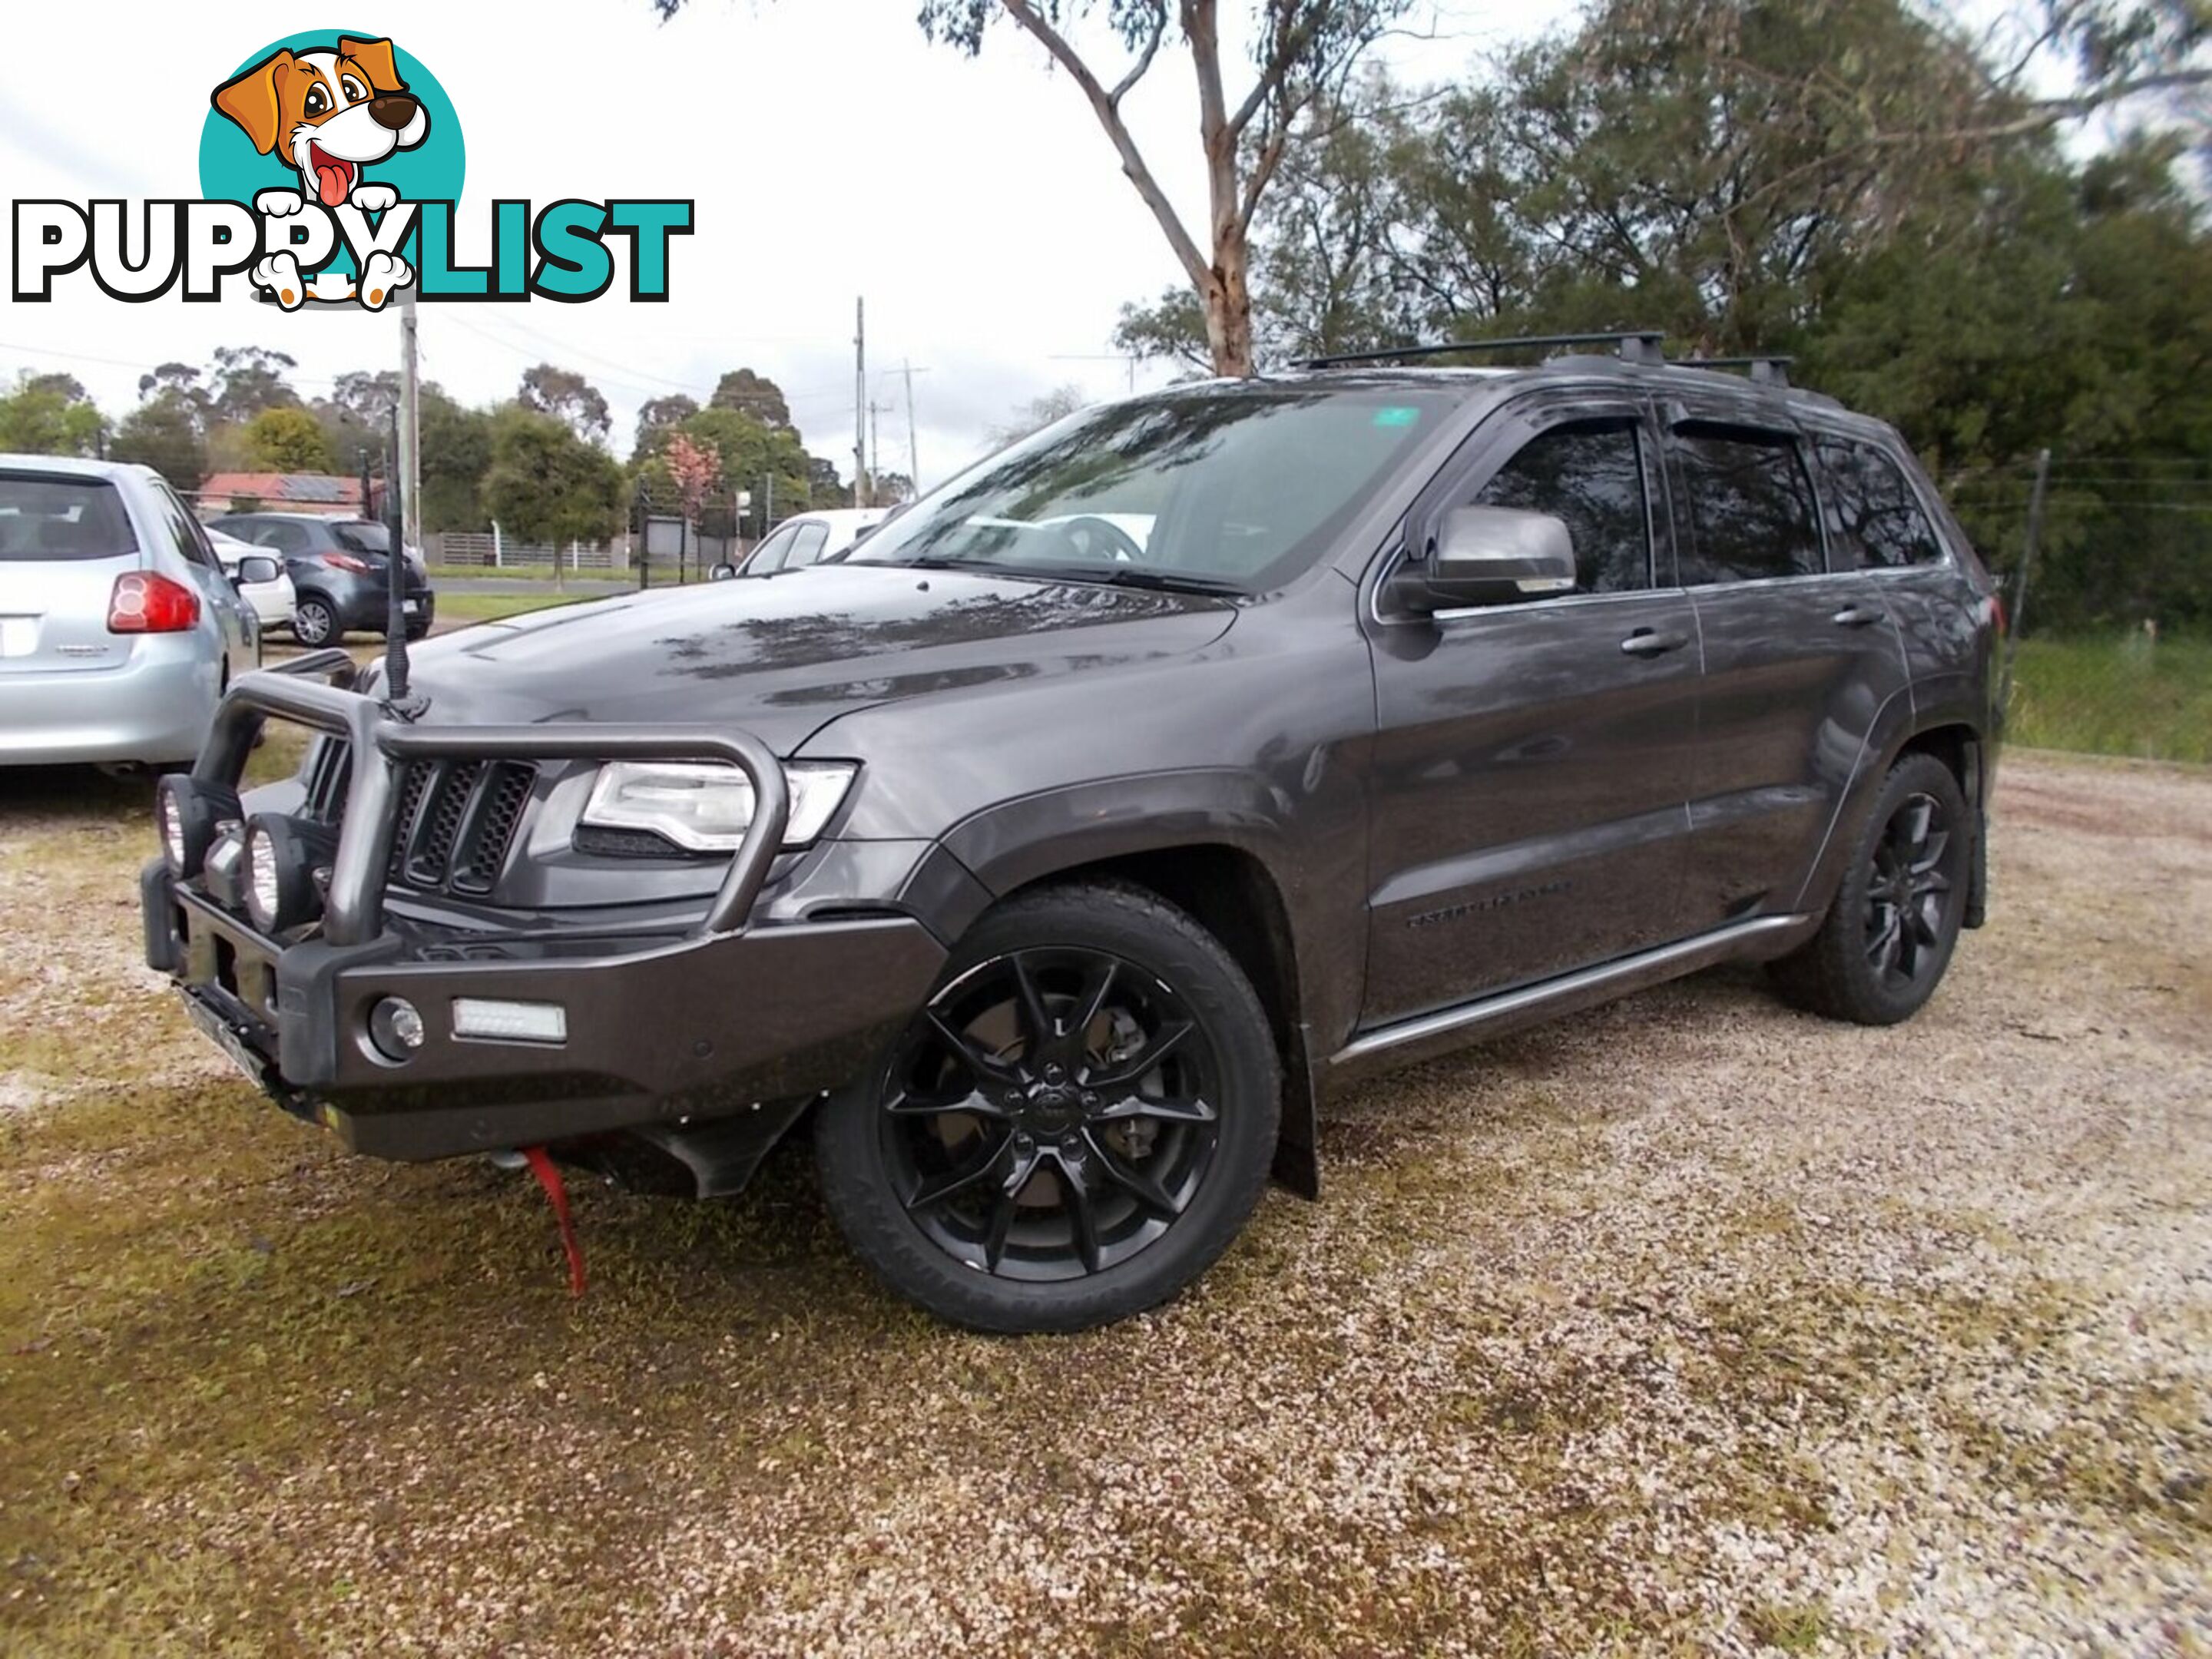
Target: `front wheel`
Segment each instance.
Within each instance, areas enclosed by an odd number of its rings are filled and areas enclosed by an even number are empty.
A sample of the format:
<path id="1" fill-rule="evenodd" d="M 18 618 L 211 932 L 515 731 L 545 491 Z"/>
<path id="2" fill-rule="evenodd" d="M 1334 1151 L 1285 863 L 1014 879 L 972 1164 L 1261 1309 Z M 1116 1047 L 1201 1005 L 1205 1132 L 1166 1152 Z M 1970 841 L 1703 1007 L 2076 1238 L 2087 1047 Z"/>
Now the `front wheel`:
<path id="1" fill-rule="evenodd" d="M 926 1007 L 862 1084 L 824 1103 L 816 1134 L 824 1199 L 852 1246 L 891 1288 L 937 1316 L 977 1329 L 1010 1333 L 1075 1330 L 1121 1318 L 1166 1300 L 1212 1264 L 1243 1226 L 1265 1183 L 1279 1124 L 1280 1079 L 1268 1021 L 1250 984 L 1229 952 L 1188 915 L 1139 888 L 1102 882 L 1046 890 L 998 907 L 963 941 Z"/>
<path id="2" fill-rule="evenodd" d="M 1820 931 L 1802 948 L 1771 965 L 1774 982 L 1790 1001 L 1828 1017 L 1867 1024 L 1889 1024 L 1908 1018 L 1927 1001 L 1942 976 L 1958 939 L 1967 896 L 1974 826 L 1958 781 L 1942 762 L 1927 754 L 1909 754 L 1892 768 L 1862 829 L 1848 866 Z"/>

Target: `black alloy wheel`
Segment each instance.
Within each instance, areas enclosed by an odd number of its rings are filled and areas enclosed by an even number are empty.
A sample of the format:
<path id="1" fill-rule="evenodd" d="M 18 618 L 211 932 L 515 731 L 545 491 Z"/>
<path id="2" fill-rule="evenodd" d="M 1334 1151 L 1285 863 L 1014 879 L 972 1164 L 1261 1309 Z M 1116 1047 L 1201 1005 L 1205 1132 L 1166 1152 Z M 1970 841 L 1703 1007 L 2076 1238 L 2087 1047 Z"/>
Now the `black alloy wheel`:
<path id="1" fill-rule="evenodd" d="M 1790 1001 L 1829 1017 L 1870 1024 L 1892 1024 L 1909 1017 L 1927 1001 L 1945 973 L 1964 918 L 1973 837 L 1978 832 L 1958 781 L 1942 762 L 1929 754 L 1906 754 L 1893 767 L 1862 826 L 1850 862 L 1821 927 L 1810 941 L 1771 967 L 1776 985 Z"/>
<path id="2" fill-rule="evenodd" d="M 879 1127 L 907 1213 L 933 1243 L 968 1266 L 1008 1279 L 1054 1280 L 1097 1273 L 1154 1243 L 1183 1212 L 1215 1152 L 1219 1060 L 1179 996 L 1128 961 L 1104 952 L 1063 948 L 1016 951 L 983 962 L 941 991 L 892 1060 Z"/>
<path id="3" fill-rule="evenodd" d="M 1868 961 L 1884 986 L 1906 989 L 1936 966 L 1946 940 L 1945 917 L 1956 901 L 1945 859 L 1954 834 L 1941 804 L 1930 794 L 1915 793 L 1894 809 L 1873 850 L 1873 868 L 1868 883 L 1864 926 Z"/>
<path id="4" fill-rule="evenodd" d="M 1137 889 L 1097 883 L 1018 899 L 985 919 L 867 1085 L 826 1104 L 817 1133 L 826 1198 L 858 1250 L 899 1291 L 947 1318 L 991 1330 L 1071 1329 L 1121 1316 L 1164 1299 L 1212 1261 L 1241 1226 L 1264 1182 L 1279 1109 L 1277 1066 L 1267 1019 L 1234 959 L 1188 916 Z"/>

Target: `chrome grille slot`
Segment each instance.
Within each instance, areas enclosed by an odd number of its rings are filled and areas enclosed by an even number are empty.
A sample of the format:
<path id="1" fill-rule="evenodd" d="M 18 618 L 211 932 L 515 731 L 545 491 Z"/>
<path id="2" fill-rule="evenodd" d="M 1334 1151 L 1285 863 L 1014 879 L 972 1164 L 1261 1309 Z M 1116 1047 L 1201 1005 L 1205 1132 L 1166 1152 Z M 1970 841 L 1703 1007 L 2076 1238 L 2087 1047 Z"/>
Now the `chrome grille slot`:
<path id="1" fill-rule="evenodd" d="M 400 770 L 387 875 L 390 884 L 418 891 L 483 896 L 492 892 L 530 803 L 538 772 L 536 763 L 464 758 L 410 761 Z M 311 749 L 302 772 L 305 815 L 334 826 L 343 821 L 351 775 L 351 746 L 343 738 L 324 734 Z"/>
<path id="2" fill-rule="evenodd" d="M 453 891 L 483 895 L 491 890 L 528 801 L 536 775 L 533 765 L 509 762 L 483 766 L 462 818 L 448 868 L 449 884 Z"/>
<path id="3" fill-rule="evenodd" d="M 419 763 L 428 778 L 418 788 L 415 777 L 416 767 L 410 767 L 402 805 L 410 797 L 416 804 L 412 814 L 403 810 L 400 822 L 404 832 L 394 843 L 404 850 L 402 879 L 410 885 L 431 890 L 446 887 L 460 828 L 485 767 L 482 761 L 451 760 Z"/>

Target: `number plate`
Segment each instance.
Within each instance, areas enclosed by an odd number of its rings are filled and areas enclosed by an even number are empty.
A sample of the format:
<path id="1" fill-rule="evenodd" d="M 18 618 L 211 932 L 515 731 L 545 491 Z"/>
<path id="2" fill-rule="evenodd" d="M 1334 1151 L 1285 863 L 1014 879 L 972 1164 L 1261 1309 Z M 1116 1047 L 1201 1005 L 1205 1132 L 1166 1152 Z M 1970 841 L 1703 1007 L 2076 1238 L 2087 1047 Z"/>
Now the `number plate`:
<path id="1" fill-rule="evenodd" d="M 254 1051 L 221 1016 L 188 993 L 179 993 L 184 995 L 187 1011 L 194 1024 L 218 1048 L 257 1088 L 264 1088 L 269 1063 Z"/>
<path id="2" fill-rule="evenodd" d="M 404 599 L 402 607 L 404 615 L 415 615 L 419 613 L 419 602 L 412 599 Z"/>

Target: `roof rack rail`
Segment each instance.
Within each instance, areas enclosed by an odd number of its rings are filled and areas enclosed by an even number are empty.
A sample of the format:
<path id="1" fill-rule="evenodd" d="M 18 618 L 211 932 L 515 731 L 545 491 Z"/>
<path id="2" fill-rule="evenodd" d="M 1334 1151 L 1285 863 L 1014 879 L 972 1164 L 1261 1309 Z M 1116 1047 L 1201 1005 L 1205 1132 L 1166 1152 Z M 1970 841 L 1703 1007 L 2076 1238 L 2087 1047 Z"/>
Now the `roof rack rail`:
<path id="1" fill-rule="evenodd" d="M 1796 361 L 1792 356 L 1770 354 L 1737 356 L 1688 357 L 1668 360 L 1670 365 L 1711 369 L 1746 369 L 1752 382 L 1788 389 L 1791 384 L 1788 371 Z"/>
<path id="2" fill-rule="evenodd" d="M 1329 355 L 1305 360 L 1300 367 L 1315 369 L 1359 364 L 1391 362 L 1413 358 L 1485 351 L 1589 345 L 1609 345 L 1625 362 L 1658 364 L 1664 361 L 1661 350 L 1662 330 L 1635 330 L 1620 331 L 1484 338 Z"/>

